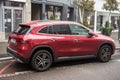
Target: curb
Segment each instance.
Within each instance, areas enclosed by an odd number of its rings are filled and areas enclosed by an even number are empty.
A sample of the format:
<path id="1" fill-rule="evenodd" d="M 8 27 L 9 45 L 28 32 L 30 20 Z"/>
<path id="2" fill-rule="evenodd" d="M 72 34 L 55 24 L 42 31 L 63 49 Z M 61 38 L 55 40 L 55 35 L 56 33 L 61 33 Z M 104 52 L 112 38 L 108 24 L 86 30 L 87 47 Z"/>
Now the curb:
<path id="1" fill-rule="evenodd" d="M 120 50 L 120 47 L 116 47 L 116 50 Z"/>
<path id="2" fill-rule="evenodd" d="M 11 60 L 14 58 L 12 57 L 2 57 L 1 59 L 0 57 L 0 61 Z"/>

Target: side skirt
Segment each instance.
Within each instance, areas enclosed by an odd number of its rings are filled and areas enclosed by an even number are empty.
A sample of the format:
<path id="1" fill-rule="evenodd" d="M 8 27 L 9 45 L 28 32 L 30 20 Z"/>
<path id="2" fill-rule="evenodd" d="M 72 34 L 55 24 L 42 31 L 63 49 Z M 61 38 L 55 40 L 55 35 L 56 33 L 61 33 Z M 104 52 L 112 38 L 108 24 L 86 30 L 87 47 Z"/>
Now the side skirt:
<path id="1" fill-rule="evenodd" d="M 96 58 L 96 55 L 86 55 L 82 56 L 71 56 L 61 57 L 57 57 L 55 61 L 56 62 L 66 61 L 73 60 L 83 59 L 87 59 Z"/>

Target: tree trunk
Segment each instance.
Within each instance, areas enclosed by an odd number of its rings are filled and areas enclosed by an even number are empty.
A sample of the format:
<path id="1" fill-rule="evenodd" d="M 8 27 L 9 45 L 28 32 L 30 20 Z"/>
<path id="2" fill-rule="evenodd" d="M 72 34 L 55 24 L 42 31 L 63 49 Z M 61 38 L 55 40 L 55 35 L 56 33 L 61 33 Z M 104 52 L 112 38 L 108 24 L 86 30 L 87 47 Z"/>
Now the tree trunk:
<path id="1" fill-rule="evenodd" d="M 78 6 L 78 22 L 81 22 L 80 17 L 80 10 Z"/>
<path id="2" fill-rule="evenodd" d="M 81 23 L 83 23 L 84 19 L 84 9 L 81 9 Z"/>
<path id="3" fill-rule="evenodd" d="M 84 23 L 83 22 L 84 10 L 80 8 L 79 9 L 79 17 L 80 23 Z"/>
<path id="4" fill-rule="evenodd" d="M 111 10 L 109 13 L 108 19 L 109 23 L 109 27 L 111 28 Z"/>
<path id="5" fill-rule="evenodd" d="M 81 8 L 79 6 L 78 11 L 78 18 L 79 16 L 78 21 L 78 22 L 83 23 L 83 12 Z"/>

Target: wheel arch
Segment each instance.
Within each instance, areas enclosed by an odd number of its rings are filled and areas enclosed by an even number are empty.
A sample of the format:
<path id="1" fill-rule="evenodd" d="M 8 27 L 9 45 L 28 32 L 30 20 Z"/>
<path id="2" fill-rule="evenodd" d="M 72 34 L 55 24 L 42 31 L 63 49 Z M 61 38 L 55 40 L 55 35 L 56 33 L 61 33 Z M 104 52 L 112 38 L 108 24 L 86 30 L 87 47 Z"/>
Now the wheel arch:
<path id="1" fill-rule="evenodd" d="M 45 50 L 49 51 L 53 58 L 53 63 L 56 59 L 55 53 L 53 48 L 47 45 L 39 45 L 41 46 L 36 46 L 32 51 L 30 54 L 29 62 L 30 62 L 34 54 L 39 50 Z"/>
<path id="2" fill-rule="evenodd" d="M 112 50 L 112 54 L 114 54 L 114 50 L 115 50 L 112 44 L 113 43 L 107 42 L 103 43 L 99 46 L 97 53 L 97 55 L 101 47 L 103 47 L 105 45 L 109 45 L 110 46 Z"/>

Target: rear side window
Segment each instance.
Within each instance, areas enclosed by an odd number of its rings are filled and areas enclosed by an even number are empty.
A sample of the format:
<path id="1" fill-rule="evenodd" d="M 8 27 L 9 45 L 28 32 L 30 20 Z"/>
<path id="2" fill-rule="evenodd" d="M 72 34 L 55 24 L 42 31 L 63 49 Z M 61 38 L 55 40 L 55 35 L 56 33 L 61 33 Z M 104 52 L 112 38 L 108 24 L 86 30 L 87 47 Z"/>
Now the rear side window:
<path id="1" fill-rule="evenodd" d="M 53 25 L 53 33 L 56 34 L 71 34 L 70 27 L 69 29 L 69 25 Z"/>
<path id="2" fill-rule="evenodd" d="M 69 26 L 70 25 L 66 25 L 62 24 L 64 25 L 55 25 L 42 28 L 39 32 L 40 33 L 53 34 L 71 34 L 71 32 Z"/>
<path id="3" fill-rule="evenodd" d="M 29 26 L 21 25 L 13 31 L 14 34 L 18 34 L 23 35 L 27 33 L 29 31 L 30 27 Z"/>

